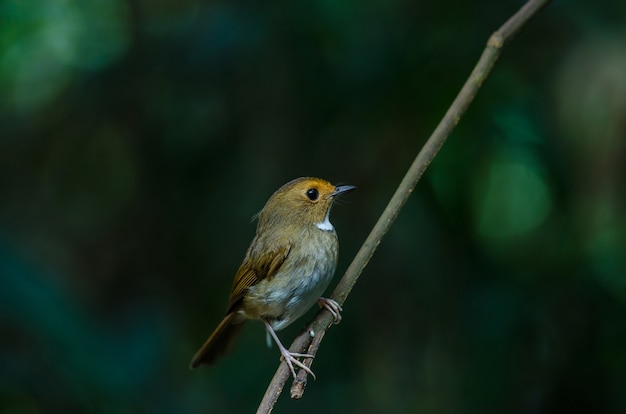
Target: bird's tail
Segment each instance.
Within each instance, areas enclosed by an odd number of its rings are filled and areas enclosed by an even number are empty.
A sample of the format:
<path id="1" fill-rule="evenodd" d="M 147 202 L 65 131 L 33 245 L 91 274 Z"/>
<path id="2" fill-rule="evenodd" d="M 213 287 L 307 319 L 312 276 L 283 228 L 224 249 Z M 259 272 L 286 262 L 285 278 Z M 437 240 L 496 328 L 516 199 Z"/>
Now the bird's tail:
<path id="1" fill-rule="evenodd" d="M 202 346 L 196 353 L 192 359 L 190 364 L 190 368 L 195 368 L 201 365 L 213 365 L 219 357 L 228 353 L 237 335 L 243 326 L 245 321 L 235 323 L 235 319 L 236 313 L 232 312 L 227 314 L 221 322 Z"/>

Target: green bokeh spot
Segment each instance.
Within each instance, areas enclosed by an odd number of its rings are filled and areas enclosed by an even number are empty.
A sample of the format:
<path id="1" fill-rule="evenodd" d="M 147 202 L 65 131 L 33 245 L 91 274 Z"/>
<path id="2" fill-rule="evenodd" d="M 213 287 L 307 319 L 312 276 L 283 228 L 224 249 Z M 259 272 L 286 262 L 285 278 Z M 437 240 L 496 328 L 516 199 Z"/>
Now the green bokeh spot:
<path id="1" fill-rule="evenodd" d="M 107 67 L 121 58 L 126 51 L 130 40 L 130 13 L 125 2 L 118 0 L 97 0 L 81 1 L 73 0 L 48 2 L 41 0 L 20 1 L 10 0 L 0 4 L 0 88 L 3 92 L 0 96 L 0 103 L 14 109 L 21 115 L 27 115 L 32 111 L 44 108 L 55 100 L 80 71 L 96 71 Z"/>
<path id="2" fill-rule="evenodd" d="M 474 194 L 475 198 L 475 222 L 478 233 L 482 236 L 494 239 L 503 239 L 523 235 L 537 227 L 547 217 L 552 205 L 552 198 L 545 180 L 542 176 L 539 166 L 532 156 L 521 151 L 508 154 L 498 154 L 489 162 L 485 173 L 479 176 L 476 182 Z"/>

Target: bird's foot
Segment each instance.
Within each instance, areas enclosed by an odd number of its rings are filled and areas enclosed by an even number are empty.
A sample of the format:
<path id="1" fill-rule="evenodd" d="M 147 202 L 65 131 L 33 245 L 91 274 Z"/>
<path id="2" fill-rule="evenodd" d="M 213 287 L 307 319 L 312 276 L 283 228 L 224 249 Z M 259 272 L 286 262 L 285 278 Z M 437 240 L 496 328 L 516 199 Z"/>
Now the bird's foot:
<path id="1" fill-rule="evenodd" d="M 327 298 L 321 297 L 316 301 L 320 307 L 325 309 L 329 311 L 333 317 L 334 321 L 333 321 L 335 325 L 341 322 L 342 318 L 341 314 L 342 308 L 335 300 Z"/>
<path id="2" fill-rule="evenodd" d="M 314 355 L 308 354 L 297 353 L 291 352 L 284 348 L 281 351 L 281 359 L 285 361 L 289 368 L 294 380 L 296 379 L 296 374 L 294 366 L 295 365 L 304 370 L 309 374 L 316 380 L 316 377 L 312 370 L 297 358 L 314 358 Z"/>
<path id="3" fill-rule="evenodd" d="M 312 370 L 297 358 L 314 358 L 314 355 L 301 353 L 291 352 L 282 344 L 274 330 L 271 325 L 268 321 L 264 319 L 263 321 L 266 327 L 267 331 L 273 338 L 277 345 L 281 354 L 281 359 L 285 361 L 290 370 L 290 371 L 293 376 L 294 380 L 296 379 L 296 374 L 294 366 L 295 365 L 304 370 L 309 374 L 316 380 L 316 377 Z"/>

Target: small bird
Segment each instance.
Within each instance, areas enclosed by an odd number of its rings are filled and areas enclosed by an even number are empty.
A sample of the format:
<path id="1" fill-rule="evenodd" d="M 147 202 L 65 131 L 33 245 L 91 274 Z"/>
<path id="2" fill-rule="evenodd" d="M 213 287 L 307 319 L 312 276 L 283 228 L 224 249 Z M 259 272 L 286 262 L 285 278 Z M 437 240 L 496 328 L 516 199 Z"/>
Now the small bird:
<path id="1" fill-rule="evenodd" d="M 341 308 L 336 301 L 320 296 L 328 287 L 336 268 L 338 253 L 338 240 L 334 227 L 329 220 L 330 210 L 337 197 L 355 189 L 352 185 L 336 186 L 320 178 L 302 177 L 293 180 L 280 187 L 269 199 L 258 215 L 256 234 L 234 279 L 225 316 L 221 322 L 191 360 L 190 368 L 195 368 L 202 364 L 211 365 L 221 356 L 228 352 L 235 338 L 247 320 L 259 320 L 263 322 L 269 335 L 274 339 L 284 360 L 295 378 L 294 364 L 316 377 L 298 358 L 314 357 L 308 354 L 293 353 L 283 346 L 275 332 L 289 325 L 309 310 L 315 302 L 332 314 L 336 324 L 341 320 Z"/>

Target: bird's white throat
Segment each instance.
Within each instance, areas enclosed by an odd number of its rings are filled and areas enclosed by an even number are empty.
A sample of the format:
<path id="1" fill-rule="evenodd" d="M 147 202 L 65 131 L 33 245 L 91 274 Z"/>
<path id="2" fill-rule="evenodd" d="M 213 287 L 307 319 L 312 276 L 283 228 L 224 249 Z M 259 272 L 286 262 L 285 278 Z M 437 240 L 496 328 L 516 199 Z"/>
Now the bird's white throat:
<path id="1" fill-rule="evenodd" d="M 329 219 L 329 215 L 327 215 L 324 221 L 316 224 L 316 227 L 324 231 L 332 231 L 334 230 L 334 226 L 332 224 Z"/>

